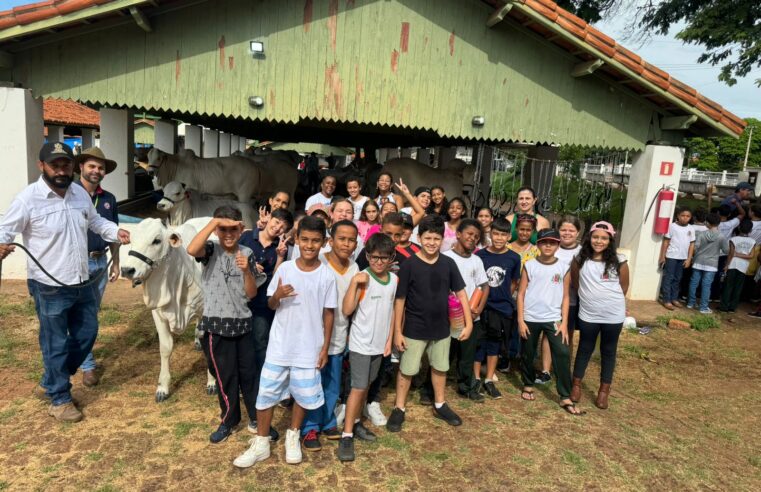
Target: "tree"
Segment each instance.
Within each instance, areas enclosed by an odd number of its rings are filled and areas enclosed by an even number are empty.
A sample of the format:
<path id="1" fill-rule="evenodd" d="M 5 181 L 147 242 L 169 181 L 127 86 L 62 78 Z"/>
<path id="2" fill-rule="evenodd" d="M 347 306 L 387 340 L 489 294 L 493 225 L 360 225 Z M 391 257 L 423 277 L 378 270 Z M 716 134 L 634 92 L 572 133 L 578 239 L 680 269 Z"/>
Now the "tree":
<path id="1" fill-rule="evenodd" d="M 706 50 L 698 59 L 699 63 L 708 62 L 714 65 L 722 64 L 719 79 L 732 87 L 737 81 L 737 77 L 744 77 L 755 67 L 761 67 L 761 1 L 753 0 L 645 0 L 645 4 L 639 7 L 640 21 L 639 25 L 646 31 L 666 35 L 674 24 L 683 23 L 687 25 L 675 36 L 686 43 L 703 45 Z M 755 83 L 761 87 L 761 79 L 757 79 Z"/>
<path id="2" fill-rule="evenodd" d="M 708 139 L 700 137 L 696 137 L 685 140 L 686 148 L 685 156 L 686 162 L 686 167 L 691 167 L 707 171 L 720 171 L 718 154 L 718 150 L 714 139 Z"/>
<path id="3" fill-rule="evenodd" d="M 748 167 L 761 167 L 761 121 L 753 118 L 745 118 L 748 125 L 742 135 L 738 138 L 727 137 L 715 138 L 690 138 L 685 140 L 687 165 L 703 170 L 714 171 L 726 170 L 731 171 L 738 171 L 742 169 L 745 154 L 751 127 L 754 127 L 753 134 L 753 139 L 751 143 L 748 161 Z"/>
<path id="4" fill-rule="evenodd" d="M 607 13 L 616 6 L 619 0 L 558 0 L 557 4 L 561 7 L 591 23 L 600 21 L 603 15 Z"/>

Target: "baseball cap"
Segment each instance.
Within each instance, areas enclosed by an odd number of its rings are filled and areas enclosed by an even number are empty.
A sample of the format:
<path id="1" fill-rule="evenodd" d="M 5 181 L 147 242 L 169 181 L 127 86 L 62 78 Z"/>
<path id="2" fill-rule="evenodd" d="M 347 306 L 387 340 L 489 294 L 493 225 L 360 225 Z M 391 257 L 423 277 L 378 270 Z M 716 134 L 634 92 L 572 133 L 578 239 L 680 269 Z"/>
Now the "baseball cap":
<path id="1" fill-rule="evenodd" d="M 403 226 L 412 229 L 414 228 L 414 223 L 411 215 L 407 214 L 408 213 L 401 212 L 400 214 L 403 220 Z"/>
<path id="2" fill-rule="evenodd" d="M 426 192 L 430 194 L 431 194 L 431 191 L 430 187 L 424 186 L 420 186 L 415 190 L 414 195 L 416 197 L 422 193 Z"/>
<path id="3" fill-rule="evenodd" d="M 553 229 L 543 229 L 538 232 L 537 237 L 537 241 L 536 239 L 537 244 L 542 241 L 551 241 L 560 242 L 560 235 L 558 231 Z"/>
<path id="4" fill-rule="evenodd" d="M 46 163 L 50 163 L 57 159 L 62 158 L 72 161 L 74 160 L 72 149 L 66 144 L 61 142 L 53 141 L 44 144 L 41 149 L 39 155 L 39 160 Z"/>
<path id="5" fill-rule="evenodd" d="M 754 188 L 750 183 L 746 182 L 739 182 L 736 186 L 736 191 L 744 190 L 745 189 L 750 190 L 754 190 Z"/>
<path id="6" fill-rule="evenodd" d="M 612 238 L 616 234 L 614 226 L 608 222 L 604 221 L 599 221 L 594 223 L 590 229 L 590 234 L 595 231 L 603 231 L 608 233 Z"/>

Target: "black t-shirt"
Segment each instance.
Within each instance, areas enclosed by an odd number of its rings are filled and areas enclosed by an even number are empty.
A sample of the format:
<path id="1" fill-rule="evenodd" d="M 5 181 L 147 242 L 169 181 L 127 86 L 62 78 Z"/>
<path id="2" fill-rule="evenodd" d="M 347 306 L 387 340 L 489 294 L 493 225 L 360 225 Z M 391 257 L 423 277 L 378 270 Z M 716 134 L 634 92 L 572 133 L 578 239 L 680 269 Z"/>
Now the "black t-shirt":
<path id="1" fill-rule="evenodd" d="M 490 252 L 486 249 L 482 249 L 475 253 L 483 262 L 488 280 L 489 288 L 489 292 L 486 307 L 497 311 L 508 317 L 512 317 L 515 310 L 513 302 L 511 287 L 512 281 L 516 281 L 520 279 L 521 271 L 521 259 L 520 255 L 509 249 L 504 253 L 499 254 Z"/>
<path id="2" fill-rule="evenodd" d="M 450 291 L 456 292 L 465 288 L 465 284 L 454 260 L 441 254 L 435 263 L 431 264 L 427 263 L 415 255 L 404 261 L 399 272 L 399 281 L 396 293 L 396 298 L 405 298 L 405 317 L 403 329 L 403 336 L 418 340 L 439 340 L 450 336 L 450 331 L 448 313 L 448 299 Z"/>

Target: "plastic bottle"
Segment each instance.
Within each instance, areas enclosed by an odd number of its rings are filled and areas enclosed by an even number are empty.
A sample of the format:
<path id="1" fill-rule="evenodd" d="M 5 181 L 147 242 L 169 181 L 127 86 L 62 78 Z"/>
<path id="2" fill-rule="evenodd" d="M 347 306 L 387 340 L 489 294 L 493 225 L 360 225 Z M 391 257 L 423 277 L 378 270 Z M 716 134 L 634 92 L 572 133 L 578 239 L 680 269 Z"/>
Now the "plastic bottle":
<path id="1" fill-rule="evenodd" d="M 448 306 L 451 336 L 456 338 L 459 337 L 465 325 L 463 308 L 460 302 L 454 294 L 450 293 L 448 300 Z"/>

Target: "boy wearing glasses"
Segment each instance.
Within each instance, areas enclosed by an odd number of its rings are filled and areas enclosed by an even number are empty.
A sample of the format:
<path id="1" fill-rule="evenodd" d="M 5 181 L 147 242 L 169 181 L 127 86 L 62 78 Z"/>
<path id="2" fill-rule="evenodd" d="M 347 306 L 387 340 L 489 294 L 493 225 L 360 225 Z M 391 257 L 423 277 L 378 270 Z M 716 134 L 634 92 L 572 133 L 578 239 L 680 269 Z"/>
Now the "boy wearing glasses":
<path id="1" fill-rule="evenodd" d="M 446 374 L 449 368 L 450 331 L 448 315 L 448 300 L 450 291 L 454 293 L 462 305 L 465 325 L 458 339 L 462 341 L 469 339 L 473 326 L 469 303 L 465 290 L 465 284 L 455 263 L 451 258 L 439 254 L 444 232 L 444 219 L 437 215 L 432 215 L 424 218 L 419 225 L 419 236 L 422 249 L 404 262 L 399 272 L 399 284 L 395 293 L 394 318 L 394 345 L 402 353 L 396 391 L 396 406 L 388 419 L 387 428 L 390 432 L 400 432 L 405 419 L 405 406 L 412 379 L 419 371 L 423 353 L 427 354 L 431 366 L 434 395 L 433 415 L 454 426 L 462 425 L 461 419 L 445 402 L 445 392 Z"/>
<path id="2" fill-rule="evenodd" d="M 377 437 L 360 422 L 360 412 L 365 402 L 370 384 L 378 375 L 384 356 L 389 356 L 391 352 L 394 299 L 398 281 L 397 276 L 389 271 L 391 265 L 394 260 L 394 242 L 387 235 L 375 234 L 369 238 L 365 250 L 370 266 L 353 277 L 342 303 L 343 316 L 353 316 L 349 339 L 350 381 L 351 389 L 347 401 L 344 427 L 337 454 L 340 461 L 353 461 L 355 457 L 354 450 L 354 436 L 367 441 L 375 441 Z"/>
<path id="3" fill-rule="evenodd" d="M 204 331 L 202 346 L 206 357 L 209 370 L 216 378 L 221 416 L 221 421 L 217 430 L 210 435 L 210 441 L 215 444 L 226 440 L 234 431 L 241 419 L 240 400 L 241 392 L 249 415 L 255 415 L 256 392 L 255 387 L 255 355 L 252 331 L 252 314 L 248 306 L 248 301 L 256 296 L 257 290 L 254 276 L 255 266 L 252 259 L 252 250 L 238 243 L 243 229 L 242 212 L 234 207 L 224 206 L 215 209 L 214 217 L 193 239 L 187 247 L 187 252 L 203 265 L 202 278 L 202 288 L 204 295 L 204 310 L 198 329 Z M 215 231 L 219 241 L 210 241 L 209 237 Z"/>

